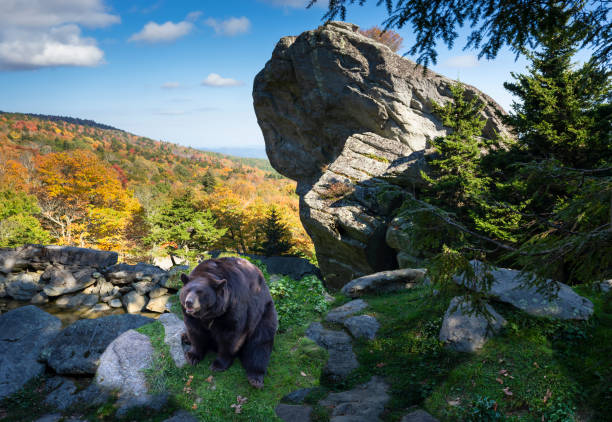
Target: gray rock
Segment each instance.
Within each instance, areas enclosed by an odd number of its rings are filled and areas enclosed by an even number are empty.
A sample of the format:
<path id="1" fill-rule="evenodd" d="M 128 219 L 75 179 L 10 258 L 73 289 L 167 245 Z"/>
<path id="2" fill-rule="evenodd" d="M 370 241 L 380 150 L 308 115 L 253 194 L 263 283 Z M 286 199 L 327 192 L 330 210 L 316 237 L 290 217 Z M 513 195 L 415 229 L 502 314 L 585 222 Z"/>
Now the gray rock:
<path id="1" fill-rule="evenodd" d="M 160 268 L 150 264 L 140 263 L 133 265 L 122 263 L 113 266 L 107 269 L 106 274 L 107 280 L 114 284 L 129 284 L 141 281 L 153 282 L 155 284 L 162 284 L 164 280 L 168 278 L 168 273 Z"/>
<path id="2" fill-rule="evenodd" d="M 95 376 L 95 383 L 104 390 L 111 391 L 117 391 L 118 397 L 117 403 L 119 407 L 118 416 L 123 414 L 132 407 L 139 406 L 161 408 L 165 401 L 149 394 L 146 379 L 143 371 L 152 366 L 154 350 L 148 337 L 133 330 L 128 330 L 112 341 L 100 358 L 100 363 Z"/>
<path id="3" fill-rule="evenodd" d="M 445 342 L 449 348 L 457 351 L 466 352 L 474 352 L 481 349 L 489 337 L 499 331 L 506 323 L 505 319 L 494 310 L 490 305 L 486 305 L 486 310 L 490 316 L 490 321 L 485 315 L 475 313 L 472 305 L 468 298 L 460 297 L 455 297 L 451 301 L 449 306 L 445 314 L 439 336 L 440 341 Z"/>
<path id="4" fill-rule="evenodd" d="M 0 249 L 0 273 L 7 274 L 14 272 L 20 272 L 24 271 L 33 264 L 42 260 L 43 248 L 41 245 L 27 245 L 15 248 L 4 248 Z"/>
<path id="5" fill-rule="evenodd" d="M 60 410 L 64 410 L 68 408 L 75 403 L 75 395 L 77 387 L 71 380 L 65 379 L 60 378 L 60 382 L 58 387 L 53 390 L 50 394 L 48 394 L 44 401 L 45 404 Z"/>
<path id="6" fill-rule="evenodd" d="M 337 323 L 341 323 L 347 318 L 359 312 L 368 307 L 367 303 L 361 299 L 357 299 L 349 302 L 345 304 L 331 310 L 326 316 L 326 321 L 331 322 Z"/>
<path id="7" fill-rule="evenodd" d="M 12 310 L 0 315 L 0 400 L 17 391 L 32 378 L 42 374 L 45 367 L 38 359 L 41 349 L 61 330 L 61 322 L 58 318 L 47 313 L 32 305 L 28 305 Z"/>
<path id="8" fill-rule="evenodd" d="M 184 410 L 180 410 L 176 412 L 175 412 L 172 417 L 169 418 L 164 420 L 163 422 L 199 422 L 199 419 L 198 419 L 194 416 L 188 412 Z"/>
<path id="9" fill-rule="evenodd" d="M 149 300 L 146 306 L 147 310 L 158 313 L 163 313 L 167 311 L 166 304 L 167 306 L 168 301 L 171 296 L 169 295 L 164 295 L 164 296 L 153 298 Z"/>
<path id="10" fill-rule="evenodd" d="M 282 420 L 288 422 L 310 422 L 310 416 L 312 412 L 312 407 L 304 405 L 297 405 L 279 404 L 275 409 L 275 414 Z"/>
<path id="11" fill-rule="evenodd" d="M 136 291 L 131 291 L 122 297 L 122 301 L 125 308 L 128 313 L 140 313 L 147 303 L 147 299 L 143 296 L 139 295 Z"/>
<path id="12" fill-rule="evenodd" d="M 329 357 L 323 372 L 327 376 L 333 381 L 337 382 L 342 380 L 358 367 L 358 363 L 355 355 L 352 349 L 351 339 L 349 335 L 342 331 L 326 330 L 318 321 L 310 324 L 304 336 L 309 338 L 328 351 Z"/>
<path id="13" fill-rule="evenodd" d="M 168 289 L 161 287 L 157 287 L 155 288 L 149 292 L 149 297 L 152 299 L 166 295 L 167 292 L 168 294 Z"/>
<path id="14" fill-rule="evenodd" d="M 360 315 L 348 318 L 344 321 L 344 325 L 355 338 L 365 338 L 371 340 L 375 338 L 380 325 L 377 320 L 373 317 L 368 315 Z"/>
<path id="15" fill-rule="evenodd" d="M 179 257 L 173 256 L 174 262 L 170 256 L 165 256 L 161 257 L 153 257 L 153 265 L 157 266 L 166 271 L 171 269 L 176 266 L 181 266 L 179 265 L 186 263 L 185 259 Z"/>
<path id="16" fill-rule="evenodd" d="M 47 296 L 53 297 L 75 292 L 82 290 L 96 282 L 96 279 L 92 277 L 94 270 L 90 268 L 82 269 L 78 270 L 73 273 L 65 269 L 54 266 L 55 267 L 48 267 L 41 277 L 41 282 L 43 282 L 43 290 Z"/>
<path id="17" fill-rule="evenodd" d="M 164 341 L 169 347 L 171 356 L 178 368 L 182 368 L 187 363 L 184 354 L 184 350 L 182 344 L 181 337 L 185 330 L 184 322 L 173 313 L 167 313 L 160 316 L 158 320 L 164 327 L 165 332 Z"/>
<path id="18" fill-rule="evenodd" d="M 612 279 L 608 279 L 610 280 L 601 281 L 603 282 L 598 283 L 598 287 L 601 292 L 607 293 L 611 291 L 612 289 Z"/>
<path id="19" fill-rule="evenodd" d="M 31 298 L 30 303 L 36 305 L 48 303 L 49 299 L 45 293 L 44 292 L 40 292 L 36 294 Z"/>
<path id="20" fill-rule="evenodd" d="M 110 310 L 111 308 L 108 304 L 104 303 L 98 303 L 92 307 L 91 310 L 93 312 L 106 312 Z"/>
<path id="21" fill-rule="evenodd" d="M 121 300 L 119 299 L 111 299 L 109 303 L 111 307 L 115 308 L 119 308 L 123 306 Z"/>
<path id="22" fill-rule="evenodd" d="M 303 403 L 305 399 L 314 389 L 312 388 L 305 388 L 297 390 L 296 390 L 284 396 L 281 400 L 284 402 L 289 402 L 295 404 L 299 404 Z"/>
<path id="23" fill-rule="evenodd" d="M 0 298 L 3 298 L 7 296 L 6 287 L 6 279 L 1 273 L 0 276 Z"/>
<path id="24" fill-rule="evenodd" d="M 40 274 L 29 272 L 23 272 L 25 273 L 11 274 L 6 278 L 5 285 L 6 294 L 16 300 L 29 301 L 43 288 L 39 284 Z"/>
<path id="25" fill-rule="evenodd" d="M 568 285 L 552 280 L 544 280 L 542 285 L 537 288 L 534 284 L 535 277 L 531 275 L 525 275 L 516 270 L 492 267 L 488 271 L 482 262 L 474 260 L 470 262 L 474 269 L 476 280 L 482 280 L 488 272 L 493 279 L 490 289 L 487 293 L 497 300 L 508 303 L 522 310 L 531 315 L 562 319 L 584 320 L 589 318 L 593 312 L 593 305 L 591 301 L 575 293 Z M 455 282 L 466 287 L 471 290 L 481 292 L 483 284 L 467 280 L 464 274 L 453 277 Z"/>
<path id="26" fill-rule="evenodd" d="M 89 294 L 80 293 L 73 295 L 66 295 L 59 298 L 55 301 L 55 305 L 62 308 L 69 309 L 76 309 L 82 307 L 90 307 L 96 304 L 99 299 L 97 295 Z"/>
<path id="27" fill-rule="evenodd" d="M 113 315 L 92 319 L 85 319 L 77 321 L 66 328 L 43 348 L 41 355 L 41 359 L 47 362 L 50 367 L 58 374 L 95 374 L 102 354 L 110 343 L 120 335 L 130 329 L 137 328 L 154 320 L 138 315 Z"/>
<path id="28" fill-rule="evenodd" d="M 415 411 L 411 412 L 403 417 L 400 422 L 439 422 L 438 420 L 425 411 L 420 409 Z"/>
<path id="29" fill-rule="evenodd" d="M 390 292 L 399 291 L 411 288 L 418 283 L 420 283 L 425 279 L 426 271 L 422 269 L 417 269 L 403 268 L 398 270 L 388 271 L 383 271 L 358 278 L 348 283 L 341 289 L 342 293 L 349 297 L 358 297 L 367 294 L 385 293 Z"/>
<path id="30" fill-rule="evenodd" d="M 140 281 L 132 284 L 132 286 L 137 293 L 144 296 L 156 287 L 156 284 L 152 282 L 148 281 Z"/>
<path id="31" fill-rule="evenodd" d="M 455 82 L 429 70 L 424 74 L 422 68 L 392 52 L 389 48 L 360 34 L 356 26 L 348 23 L 332 22 L 296 37 L 284 37 L 278 43 L 271 58 L 254 80 L 253 95 L 255 112 L 266 143 L 266 149 L 272 166 L 282 174 L 297 181 L 300 198 L 300 218 L 315 244 L 319 266 L 329 287 L 339 288 L 352 279 L 371 273 L 397 268 L 396 253 L 385 242 L 386 229 L 393 210 L 414 187 L 423 184 L 419 171 L 424 168 L 424 154 L 428 141 L 448 133 L 432 109 L 432 101 L 443 104 L 451 99 L 450 85 Z M 481 115 L 486 121 L 484 136 L 492 139 L 497 133 L 508 134 L 496 113 L 505 113 L 494 101 L 473 87 L 466 86 L 468 93 L 482 99 L 486 105 Z"/>
<path id="32" fill-rule="evenodd" d="M 269 274 L 279 274 L 287 276 L 295 280 L 300 280 L 306 276 L 313 275 L 322 278 L 320 270 L 306 259 L 298 257 L 278 256 L 274 256 L 268 257 L 260 255 L 251 255 L 247 254 L 246 256 L 261 261 L 266 267 Z"/>
<path id="33" fill-rule="evenodd" d="M 90 267 L 100 269 L 108 267 L 115 264 L 119 255 L 115 252 L 75 247 L 50 245 L 43 247 L 43 254 L 46 260 L 52 264 L 58 264 L 79 267 Z"/>
<path id="34" fill-rule="evenodd" d="M 34 422 L 58 422 L 63 419 L 63 415 L 58 413 L 56 414 L 48 414 L 41 417 L 35 420 L 37 421 Z"/>
<path id="35" fill-rule="evenodd" d="M 102 278 L 98 278 L 97 281 L 96 285 L 98 288 L 98 294 L 102 297 L 112 296 L 118 292 L 119 288 L 115 286 L 111 283 Z"/>
<path id="36" fill-rule="evenodd" d="M 351 390 L 338 393 L 332 393 L 326 398 L 318 403 L 322 406 L 332 408 L 330 422 L 356 421 L 371 422 L 380 421 L 379 417 L 390 397 L 387 393 L 389 387 L 380 377 L 372 377 L 368 383 L 360 385 Z"/>

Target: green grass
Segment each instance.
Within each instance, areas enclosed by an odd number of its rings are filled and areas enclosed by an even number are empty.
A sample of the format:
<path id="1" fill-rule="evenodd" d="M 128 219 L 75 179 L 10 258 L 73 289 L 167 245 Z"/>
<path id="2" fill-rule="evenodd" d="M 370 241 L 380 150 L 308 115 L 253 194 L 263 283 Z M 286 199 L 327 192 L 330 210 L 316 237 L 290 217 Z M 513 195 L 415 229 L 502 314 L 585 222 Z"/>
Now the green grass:
<path id="1" fill-rule="evenodd" d="M 279 420 L 274 413 L 274 409 L 283 396 L 296 389 L 317 386 L 320 378 L 322 368 L 326 360 L 327 353 L 311 341 L 301 336 L 305 327 L 296 327 L 276 336 L 273 352 L 265 381 L 265 387 L 261 390 L 254 389 L 248 384 L 245 372 L 238 359 L 227 372 L 213 373 L 208 369 L 214 357 L 212 353 L 196 366 L 188 365 L 180 369 L 175 366 L 169 354 L 168 348 L 163 341 L 164 332 L 161 324 L 157 322 L 137 329 L 151 338 L 156 354 L 153 367 L 145 373 L 153 392 L 167 392 L 172 395 L 178 407 L 189 410 L 202 420 L 209 421 L 272 421 Z M 247 397 L 248 401 L 242 405 L 242 410 L 239 414 L 230 406 L 237 403 L 237 396 Z"/>
<path id="2" fill-rule="evenodd" d="M 448 351 L 437 339 L 444 313 L 452 296 L 461 293 L 456 286 L 443 295 L 433 296 L 431 288 L 420 286 L 407 292 L 363 298 L 371 305 L 361 313 L 376 316 L 381 324 L 377 339 L 370 341 L 355 341 L 354 348 L 361 366 L 342 384 L 327 384 L 328 389 L 346 389 L 367 381 L 373 375 L 383 376 L 391 385 L 391 399 L 382 417 L 386 421 L 399 421 L 411 406 L 423 407 L 442 421 L 605 421 L 612 412 L 612 367 L 609 360 L 612 355 L 612 297 L 594 294 L 586 287 L 578 289 L 579 293 L 594 301 L 596 313 L 588 322 L 565 322 L 531 317 L 507 305 L 493 305 L 509 322 L 502 334 L 490 339 L 480 353 L 470 354 Z M 347 301 L 341 298 L 334 306 Z M 512 395 L 504 393 L 506 386 Z M 499 374 L 504 369 L 508 375 Z"/>

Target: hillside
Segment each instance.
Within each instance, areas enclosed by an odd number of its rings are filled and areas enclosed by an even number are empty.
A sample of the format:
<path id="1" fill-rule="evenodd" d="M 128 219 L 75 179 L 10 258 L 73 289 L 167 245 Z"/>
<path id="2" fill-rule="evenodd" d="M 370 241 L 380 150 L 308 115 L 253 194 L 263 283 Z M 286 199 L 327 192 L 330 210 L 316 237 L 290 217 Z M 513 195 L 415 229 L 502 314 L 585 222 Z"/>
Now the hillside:
<path id="1" fill-rule="evenodd" d="M 149 237 L 155 228 L 154 220 L 177 197 L 189 190 L 194 209 L 210 212 L 216 228 L 227 231 L 207 247 L 255 253 L 263 240 L 260 230 L 272 203 L 276 207 L 282 222 L 290 231 L 293 244 L 292 253 L 311 255 L 312 246 L 299 221 L 295 183 L 277 174 L 266 160 L 233 157 L 142 137 L 91 121 L 71 118 L 0 112 L 0 189 L 4 194 L 5 206 L 0 211 L 3 221 L 0 227 L 0 246 L 12 246 L 29 241 L 43 241 L 118 250 L 127 259 L 140 255 L 163 244 L 158 237 L 154 240 Z M 16 236 L 16 225 L 29 234 Z M 9 196 L 13 204 L 11 210 L 7 204 Z M 99 193 L 91 192 L 94 188 L 102 189 Z"/>

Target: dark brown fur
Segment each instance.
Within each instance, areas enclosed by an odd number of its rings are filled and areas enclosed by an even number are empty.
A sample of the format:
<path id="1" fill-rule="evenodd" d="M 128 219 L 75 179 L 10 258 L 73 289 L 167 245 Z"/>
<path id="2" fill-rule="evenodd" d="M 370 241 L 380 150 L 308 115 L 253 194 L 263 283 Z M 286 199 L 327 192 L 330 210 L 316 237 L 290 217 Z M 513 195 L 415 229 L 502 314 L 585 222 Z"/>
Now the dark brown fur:
<path id="1" fill-rule="evenodd" d="M 263 387 L 263 379 L 267 369 L 275 335 L 278 326 L 277 315 L 272 298 L 262 273 L 256 266 L 241 258 L 222 258 L 208 260 L 201 263 L 187 276 L 182 277 L 184 285 L 180 292 L 180 298 L 188 340 L 192 347 L 185 354 L 187 361 L 194 365 L 201 361 L 208 351 L 215 351 L 218 355 L 211 365 L 211 370 L 222 371 L 230 367 L 236 357 L 240 358 L 250 384 L 258 388 Z"/>

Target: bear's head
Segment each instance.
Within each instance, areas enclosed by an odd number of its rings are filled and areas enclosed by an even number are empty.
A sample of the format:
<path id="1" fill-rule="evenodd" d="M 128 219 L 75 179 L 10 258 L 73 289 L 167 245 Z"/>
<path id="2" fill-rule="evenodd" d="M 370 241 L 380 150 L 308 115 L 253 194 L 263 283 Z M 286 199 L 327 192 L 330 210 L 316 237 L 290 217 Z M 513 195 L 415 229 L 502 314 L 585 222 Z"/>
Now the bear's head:
<path id="1" fill-rule="evenodd" d="M 226 279 L 221 279 L 211 274 L 200 274 L 193 278 L 182 273 L 181 279 L 184 285 L 181 289 L 179 294 L 180 302 L 184 312 L 189 315 L 197 318 L 206 319 L 216 318 L 226 312 L 229 301 L 229 295 L 227 289 L 227 283 Z"/>

